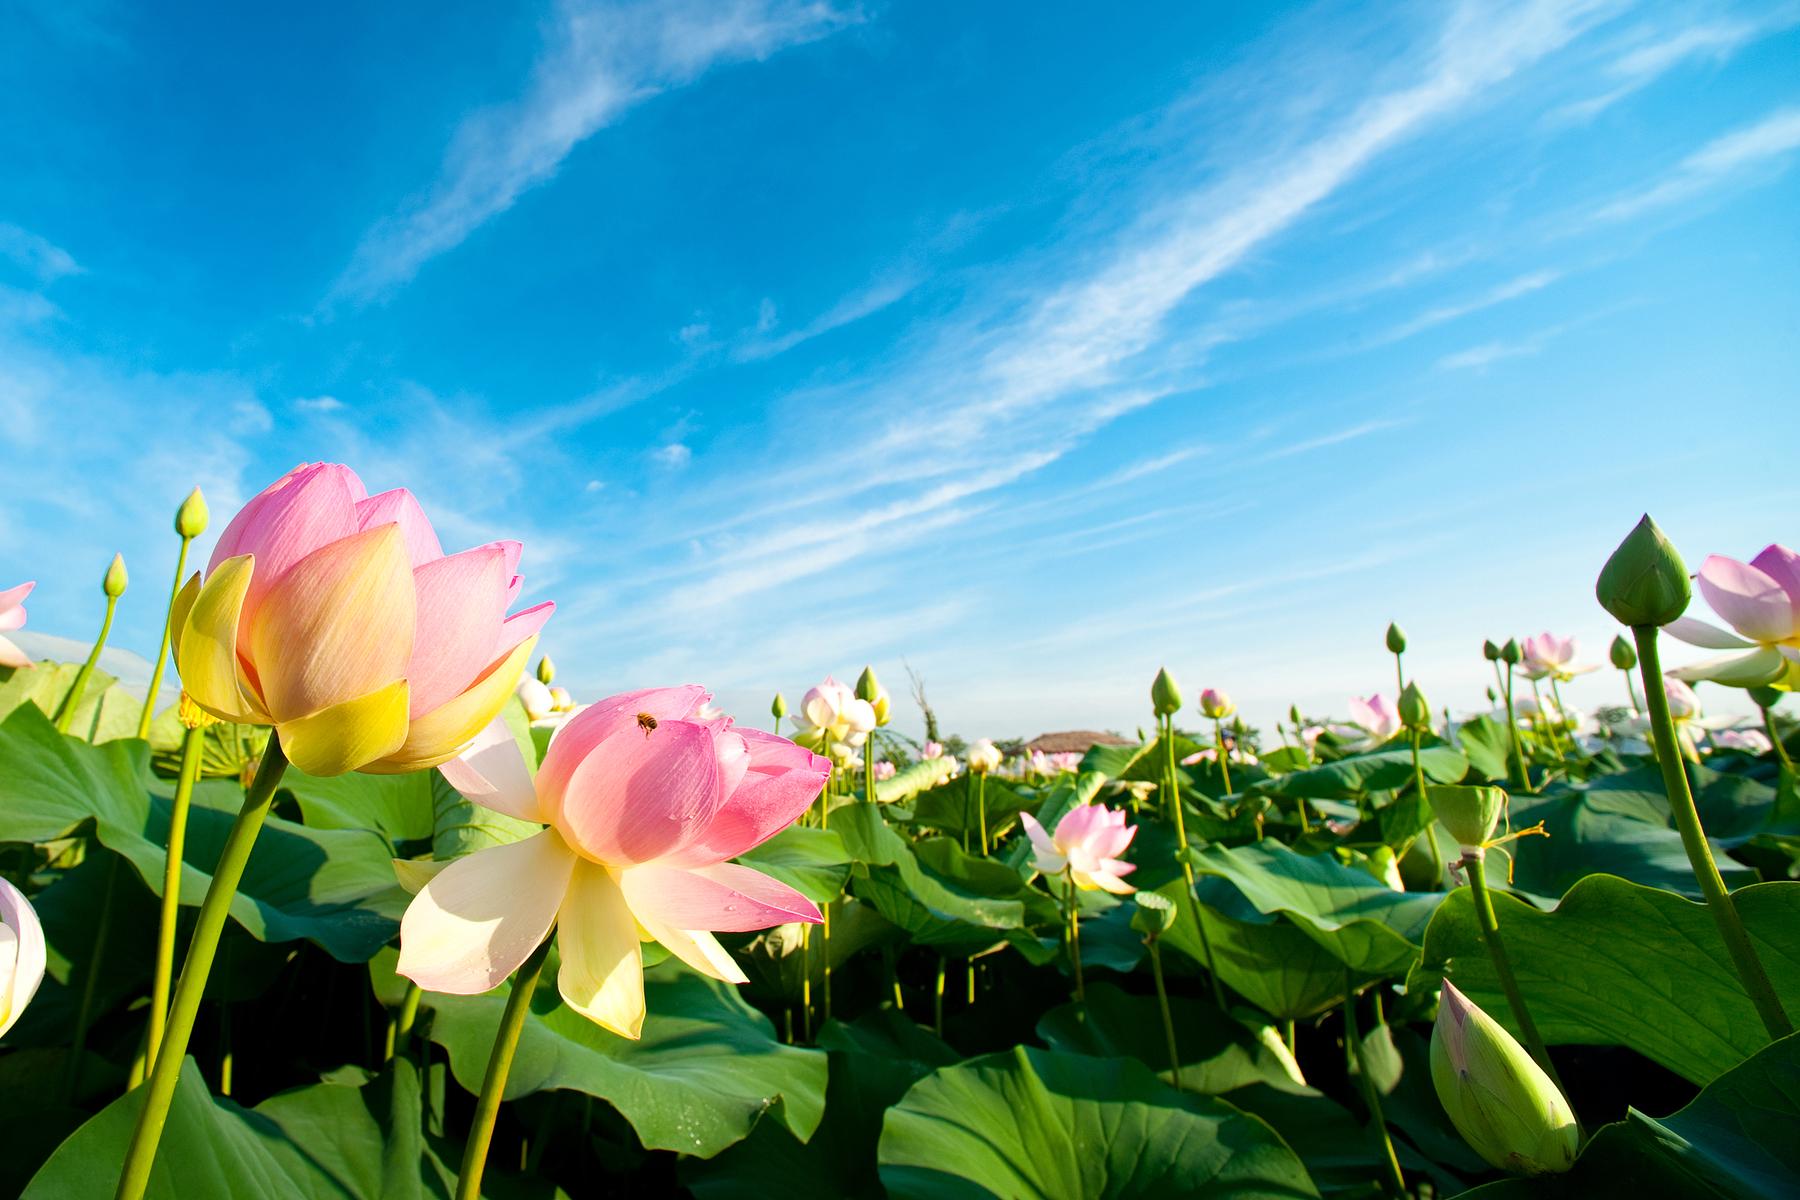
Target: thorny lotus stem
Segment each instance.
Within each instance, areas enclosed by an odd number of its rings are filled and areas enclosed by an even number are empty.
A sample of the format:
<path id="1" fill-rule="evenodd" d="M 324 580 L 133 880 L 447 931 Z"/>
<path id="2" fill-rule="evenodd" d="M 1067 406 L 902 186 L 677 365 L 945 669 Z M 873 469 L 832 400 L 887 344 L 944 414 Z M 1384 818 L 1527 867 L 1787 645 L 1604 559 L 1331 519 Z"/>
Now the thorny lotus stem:
<path id="1" fill-rule="evenodd" d="M 1415 789 L 1421 803 L 1426 803 L 1428 821 L 1425 832 L 1434 868 L 1434 890 L 1442 881 L 1445 865 L 1436 833 L 1436 819 L 1427 799 L 1426 786 L 1420 759 L 1420 749 L 1421 735 L 1417 729 L 1411 729 L 1410 734 L 1412 764 Z"/>
<path id="2" fill-rule="evenodd" d="M 1541 1035 L 1527 1008 L 1501 937 L 1485 876 L 1485 853 L 1478 848 L 1472 852 L 1465 850 L 1461 863 L 1468 875 L 1480 934 L 1515 1022 L 1523 1035 L 1530 1054 L 1566 1098 L 1568 1094 L 1549 1055 Z"/>
<path id="3" fill-rule="evenodd" d="M 162 678 L 165 670 L 171 643 L 173 607 L 182 587 L 186 559 L 192 538 L 182 536 L 180 544 L 170 600 L 159 649 L 150 678 L 144 705 L 138 724 L 137 735 L 138 739 L 147 739 Z"/>
<path id="4" fill-rule="evenodd" d="M 1082 964 L 1079 945 L 1079 918 L 1076 894 L 1076 886 L 1073 879 L 1072 866 L 1065 869 L 1065 905 L 1067 912 L 1067 938 L 1075 986 L 1075 1000 L 1080 1003 L 1085 1003 L 1085 990 Z"/>
<path id="5" fill-rule="evenodd" d="M 108 595 L 101 629 L 88 657 L 79 670 L 56 716 L 54 724 L 58 732 L 66 733 L 70 730 L 76 710 L 80 703 L 106 644 L 118 602 L 118 597 Z"/>
<path id="6" fill-rule="evenodd" d="M 185 835 L 191 799 L 200 769 L 204 737 L 202 728 L 190 728 L 185 731 L 176 790 L 172 802 L 161 904 L 161 916 L 153 973 L 145 1061 L 154 1062 L 161 1044 L 167 1020 L 180 903 L 181 879 L 184 862 Z"/>
<path id="7" fill-rule="evenodd" d="M 1216 1005 L 1223 1011 L 1225 1004 L 1222 988 L 1219 982 L 1209 938 L 1198 910 L 1198 900 L 1194 893 L 1195 880 L 1191 863 L 1188 858 L 1188 843 L 1186 838 L 1179 781 L 1174 755 L 1172 715 L 1163 718 L 1162 735 L 1166 747 L 1165 761 L 1168 780 L 1169 806 L 1172 812 L 1178 841 L 1177 858 L 1182 868 L 1188 895 L 1195 900 L 1195 921 L 1205 959 L 1210 984 Z"/>
<path id="8" fill-rule="evenodd" d="M 1403 1197 L 1408 1194 L 1404 1175 L 1399 1165 L 1396 1152 L 1386 1124 L 1378 1089 L 1369 1073 L 1357 1027 L 1355 1008 L 1357 998 L 1348 968 L 1345 973 L 1346 995 L 1344 1006 L 1345 1038 L 1360 1081 L 1366 1106 L 1381 1138 L 1391 1185 L 1395 1195 Z"/>
<path id="9" fill-rule="evenodd" d="M 271 736 L 243 805 L 225 841 L 194 927 L 185 961 L 175 991 L 165 1035 L 150 1072 L 145 1098 L 129 1145 L 115 1200 L 139 1200 L 144 1195 L 211 969 L 235 894 L 287 763 L 278 738 Z"/>
<path id="10" fill-rule="evenodd" d="M 404 1045 L 416 1018 L 423 989 L 415 982 L 409 981 L 397 1014 L 390 1019 L 387 1029 L 384 1050 L 384 1062 L 391 1061 L 400 1047 Z"/>
<path id="11" fill-rule="evenodd" d="M 1509 662 L 1506 671 L 1503 692 L 1504 696 L 1511 753 L 1508 764 L 1509 780 L 1515 789 L 1529 791 L 1529 783 L 1513 700 L 1513 669 Z"/>
<path id="12" fill-rule="evenodd" d="M 483 1173 L 508 1074 L 551 943 L 547 936 L 516 973 L 492 1048 L 469 1135 L 455 1194 L 456 1200 L 479 1200 Z"/>
<path id="13" fill-rule="evenodd" d="M 85 1040 L 91 1019 L 97 983 L 106 954 L 113 913 L 113 900 L 119 869 L 119 857 L 114 854 L 109 865 L 99 921 L 95 933 L 85 977 L 64 1078 L 64 1104 L 72 1107 L 79 1092 L 83 1067 Z"/>
<path id="14" fill-rule="evenodd" d="M 1144 938 L 1151 961 L 1154 984 L 1156 990 L 1170 1064 L 1173 1084 L 1178 1091 L 1183 1090 L 1180 1061 L 1174 1025 L 1166 989 L 1157 936 L 1151 935 Z"/>
<path id="15" fill-rule="evenodd" d="M 1791 1024 L 1720 875 L 1694 803 L 1682 757 L 1679 752 L 1664 687 L 1655 626 L 1632 627 L 1661 771 L 1670 803 L 1689 861 L 1743 986 L 1772 1040 L 1794 1032 Z"/>
<path id="16" fill-rule="evenodd" d="M 1232 794 L 1225 742 L 1223 736 L 1221 720 L 1215 718 L 1215 743 L 1217 756 L 1222 778 L 1222 785 L 1227 796 Z M 1172 743 L 1169 754 L 1173 754 Z M 1172 733 L 1173 729 L 1171 720 L 1170 728 Z"/>

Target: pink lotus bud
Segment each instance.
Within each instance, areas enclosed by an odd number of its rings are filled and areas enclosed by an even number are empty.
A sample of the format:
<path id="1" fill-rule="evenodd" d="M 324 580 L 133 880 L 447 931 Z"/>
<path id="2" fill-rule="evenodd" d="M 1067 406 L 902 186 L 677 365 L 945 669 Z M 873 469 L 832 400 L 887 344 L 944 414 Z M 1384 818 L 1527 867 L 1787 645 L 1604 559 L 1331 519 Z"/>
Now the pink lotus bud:
<path id="1" fill-rule="evenodd" d="M 34 580 L 0 591 L 0 666 L 15 668 L 28 668 L 33 665 L 32 660 L 12 642 L 3 633 L 23 628 L 27 617 L 24 601 L 36 585 Z"/>
<path id="2" fill-rule="evenodd" d="M 1021 813 L 1021 822 L 1033 847 L 1035 868 L 1050 877 L 1068 870 L 1077 886 L 1083 890 L 1102 889 L 1115 894 L 1131 894 L 1135 889 L 1120 878 L 1136 869 L 1134 865 L 1117 858 L 1128 847 L 1138 830 L 1126 824 L 1126 812 L 1097 804 L 1082 804 L 1071 809 L 1058 823 L 1054 835 L 1049 835 L 1031 813 Z"/>
<path id="3" fill-rule="evenodd" d="M 1203 691 L 1200 698 L 1201 711 L 1206 717 L 1216 720 L 1220 720 L 1236 712 L 1235 704 L 1227 694 L 1218 689 L 1208 688 Z"/>
<path id="4" fill-rule="evenodd" d="M 308 774 L 327 776 L 357 770 L 396 774 L 432 766 L 456 755 L 495 717 L 514 688 L 553 604 L 540 604 L 509 617 L 505 613 L 520 591 L 518 542 L 497 542 L 447 557 L 417 501 L 404 488 L 370 497 L 354 471 L 336 464 L 307 464 L 293 470 L 250 501 L 226 527 L 206 569 L 188 581 L 172 608 L 176 661 L 185 689 L 201 707 L 228 722 L 273 726 L 288 759 Z"/>
<path id="5" fill-rule="evenodd" d="M 967 754 L 968 768 L 972 773 L 987 773 L 999 768 L 1003 760 L 1002 754 L 990 739 L 980 739 L 971 746 Z"/>
<path id="6" fill-rule="evenodd" d="M 1347 705 L 1352 722 L 1378 743 L 1386 742 L 1398 734 L 1403 725 L 1397 709 L 1385 696 L 1378 694 L 1365 698 L 1352 697 Z"/>
<path id="7" fill-rule="evenodd" d="M 945 749 L 941 743 L 934 741 L 928 741 L 923 745 L 922 756 L 923 760 L 933 760 L 943 756 Z"/>

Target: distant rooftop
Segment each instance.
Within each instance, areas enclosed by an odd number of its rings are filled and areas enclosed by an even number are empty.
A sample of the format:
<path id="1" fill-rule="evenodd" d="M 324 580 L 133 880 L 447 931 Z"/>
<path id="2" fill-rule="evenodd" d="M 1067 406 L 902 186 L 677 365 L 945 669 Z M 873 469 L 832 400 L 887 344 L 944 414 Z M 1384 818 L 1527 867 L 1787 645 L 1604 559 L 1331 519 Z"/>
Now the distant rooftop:
<path id="1" fill-rule="evenodd" d="M 1134 744 L 1131 740 L 1112 733 L 1085 730 L 1045 733 L 1025 744 L 1026 752 L 1039 751 L 1045 753 L 1084 752 L 1094 745 L 1125 745 Z"/>

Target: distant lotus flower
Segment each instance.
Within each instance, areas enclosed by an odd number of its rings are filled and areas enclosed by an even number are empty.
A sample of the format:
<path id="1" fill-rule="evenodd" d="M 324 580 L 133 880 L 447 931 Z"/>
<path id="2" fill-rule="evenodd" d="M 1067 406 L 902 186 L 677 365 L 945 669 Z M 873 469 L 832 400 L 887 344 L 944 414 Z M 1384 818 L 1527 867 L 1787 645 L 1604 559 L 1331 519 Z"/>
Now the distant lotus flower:
<path id="1" fill-rule="evenodd" d="M 1521 723 L 1533 728 L 1540 726 L 1559 729 L 1579 729 L 1584 715 L 1578 710 L 1571 708 L 1558 708 L 1554 701 L 1544 700 L 1541 705 L 1535 697 L 1521 696 L 1515 702 L 1515 711 Z M 1503 720 L 1503 709 L 1500 715 Z"/>
<path id="2" fill-rule="evenodd" d="M 1553 679 L 1560 682 L 1568 682 L 1576 676 L 1596 670 L 1598 666 L 1590 665 L 1577 667 L 1572 665 L 1579 646 L 1573 637 L 1559 638 L 1547 631 L 1539 635 L 1525 638 L 1522 644 L 1521 671 L 1530 679 Z"/>
<path id="3" fill-rule="evenodd" d="M 1756 755 L 1768 753 L 1773 749 L 1773 744 L 1766 734 L 1759 730 L 1751 729 L 1728 729 L 1717 731 L 1713 735 L 1714 742 L 1721 748 L 1737 750 Z"/>
<path id="4" fill-rule="evenodd" d="M 1048 763 L 1053 772 L 1078 772 L 1084 757 L 1080 752 L 1057 752 L 1048 755 Z"/>
<path id="5" fill-rule="evenodd" d="M 827 736 L 833 741 L 860 745 L 877 725 L 875 710 L 868 701 L 858 699 L 851 688 L 828 676 L 824 681 L 807 692 L 794 719 L 800 732 Z"/>
<path id="6" fill-rule="evenodd" d="M 205 571 L 190 578 L 172 609 L 176 659 L 184 688 L 202 708 L 225 721 L 274 727 L 287 758 L 308 774 L 327 776 L 355 770 L 397 774 L 432 766 L 456 755 L 492 720 L 512 693 L 553 605 L 546 602 L 509 617 L 505 613 L 520 591 L 520 543 L 502 541 L 447 557 L 417 501 L 404 488 L 369 497 L 356 473 L 338 464 L 307 464 L 290 472 L 250 501 L 226 527 Z"/>
<path id="7" fill-rule="evenodd" d="M 1049 756 L 1041 750 L 1034 749 L 1025 757 L 1025 761 L 1030 771 L 1037 774 L 1050 774 L 1053 769 L 1051 765 Z"/>
<path id="8" fill-rule="evenodd" d="M 45 938 L 37 914 L 23 893 L 4 878 L 0 878 L 0 1038 L 7 1033 L 31 1001 L 44 975 L 47 963 Z"/>
<path id="9" fill-rule="evenodd" d="M 999 768 L 1003 760 L 1002 754 L 990 739 L 980 739 L 970 747 L 967 754 L 968 768 L 971 772 L 982 773 L 990 772 Z"/>
<path id="10" fill-rule="evenodd" d="M 697 712 L 710 696 L 691 685 L 631 692 L 590 705 L 552 741 L 534 781 L 504 722 L 493 722 L 461 757 L 441 765 L 442 774 L 467 798 L 507 815 L 550 825 L 523 841 L 482 850 L 453 862 L 424 885 L 402 918 L 399 972 L 431 991 L 472 995 L 495 988 L 526 960 L 554 925 L 561 957 L 559 991 L 570 1007 L 623 1037 L 637 1038 L 645 1014 L 639 935 L 652 938 L 694 969 L 726 982 L 746 983 L 746 975 L 712 935 L 822 919 L 816 906 L 797 891 L 751 868 L 727 862 L 785 829 L 813 802 L 827 778 L 826 761 L 783 738 L 722 719 L 700 722 Z"/>
<path id="11" fill-rule="evenodd" d="M 1695 718 L 1701 715 L 1702 705 L 1696 693 L 1683 679 L 1672 674 L 1665 678 L 1665 690 L 1672 719 L 1679 721 Z"/>
<path id="12" fill-rule="evenodd" d="M 874 775 L 877 781 L 885 781 L 894 777 L 897 772 L 896 764 L 889 760 L 883 760 L 874 764 Z"/>
<path id="13" fill-rule="evenodd" d="M 1351 721 L 1377 743 L 1384 743 L 1397 735 L 1402 727 L 1402 722 L 1395 706 L 1384 695 L 1377 694 L 1366 698 L 1352 697 L 1347 704 Z"/>
<path id="14" fill-rule="evenodd" d="M 556 711 L 556 701 L 551 689 L 534 677 L 522 674 L 515 690 L 527 715 L 528 720 L 535 722 L 548 718 Z"/>
<path id="15" fill-rule="evenodd" d="M 922 756 L 923 760 L 933 760 L 943 756 L 946 748 L 940 743 L 935 741 L 928 741 L 923 745 Z"/>
<path id="16" fill-rule="evenodd" d="M 1671 636 L 1693 645 L 1709 649 L 1746 650 L 1750 653 L 1715 658 L 1670 672 L 1684 681 L 1710 680 L 1731 686 L 1760 686 L 1800 674 L 1800 554 L 1781 545 L 1772 543 L 1747 564 L 1719 555 L 1707 557 L 1696 576 L 1700 591 L 1712 608 L 1736 633 L 1684 615 L 1664 627 Z"/>
<path id="17" fill-rule="evenodd" d="M 1200 705 L 1203 715 L 1214 720 L 1220 720 L 1231 715 L 1236 711 L 1235 704 L 1229 696 L 1220 689 L 1207 688 L 1200 695 Z"/>
<path id="18" fill-rule="evenodd" d="M 1128 894 L 1136 890 L 1120 877 L 1135 871 L 1135 865 L 1116 858 L 1129 846 L 1138 829 L 1126 825 L 1126 812 L 1094 803 L 1074 806 L 1057 824 L 1054 836 L 1049 835 L 1033 815 L 1021 812 L 1021 822 L 1033 848 L 1035 869 L 1050 877 L 1069 871 L 1077 887 L 1085 890 L 1102 889 L 1115 894 Z"/>
<path id="19" fill-rule="evenodd" d="M 26 621 L 26 612 L 23 602 L 35 586 L 35 581 L 30 581 L 0 592 L 0 666 L 19 668 L 30 668 L 33 661 L 3 634 L 22 628 Z"/>

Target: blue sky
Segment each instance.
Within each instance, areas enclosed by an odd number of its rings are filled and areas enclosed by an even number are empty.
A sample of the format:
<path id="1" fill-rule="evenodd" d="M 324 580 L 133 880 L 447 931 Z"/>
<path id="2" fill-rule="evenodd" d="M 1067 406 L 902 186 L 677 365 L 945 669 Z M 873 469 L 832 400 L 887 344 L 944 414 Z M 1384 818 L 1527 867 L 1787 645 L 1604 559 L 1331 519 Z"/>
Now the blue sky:
<path id="1" fill-rule="evenodd" d="M 189 6 L 176 10 L 43 0 L 0 16 L 0 456 L 0 585 L 35 576 L 31 630 L 91 638 L 106 559 L 122 549 L 135 575 L 116 640 L 153 650 L 172 566 L 172 508 L 198 482 L 220 516 L 298 460 L 345 460 L 374 488 L 413 487 L 451 546 L 520 537 L 530 599 L 559 601 L 544 644 L 582 694 L 696 679 L 758 720 L 770 693 L 873 662 L 897 694 L 914 665 L 947 727 L 971 736 L 1138 724 L 1156 666 L 1231 691 L 1254 720 L 1392 685 L 1380 633 L 1391 618 L 1410 632 L 1415 671 L 1436 703 L 1474 705 L 1487 679 L 1480 639 L 1548 628 L 1580 634 L 1594 659 L 1614 632 L 1591 598 L 1594 571 L 1645 508 L 1691 559 L 1794 539 L 1800 359 L 1800 4 L 1131 5 L 1127 6 L 687 0 L 666 4 Z M 1575 701 L 1612 701 L 1617 675 L 1578 683 Z"/>

